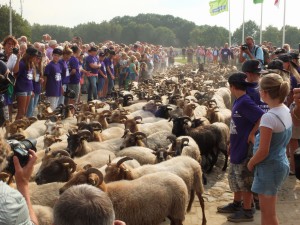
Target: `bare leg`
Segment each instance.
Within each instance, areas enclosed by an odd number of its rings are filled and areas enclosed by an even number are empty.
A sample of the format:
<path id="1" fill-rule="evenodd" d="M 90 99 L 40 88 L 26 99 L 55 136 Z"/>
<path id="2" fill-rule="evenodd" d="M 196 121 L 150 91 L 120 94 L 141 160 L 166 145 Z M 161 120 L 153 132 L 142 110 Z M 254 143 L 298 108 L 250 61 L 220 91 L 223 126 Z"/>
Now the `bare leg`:
<path id="1" fill-rule="evenodd" d="M 276 196 L 259 195 L 259 199 L 261 208 L 261 224 L 264 225 L 278 225 L 279 223 L 276 213 L 276 206 L 277 196 L 275 195 Z"/>

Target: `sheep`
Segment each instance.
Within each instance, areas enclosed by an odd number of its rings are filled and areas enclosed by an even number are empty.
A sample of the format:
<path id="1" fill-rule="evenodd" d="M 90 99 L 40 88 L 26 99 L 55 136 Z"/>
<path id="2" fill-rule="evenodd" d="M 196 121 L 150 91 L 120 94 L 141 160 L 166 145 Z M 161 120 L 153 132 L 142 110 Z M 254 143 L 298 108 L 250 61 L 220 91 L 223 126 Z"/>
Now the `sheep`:
<path id="1" fill-rule="evenodd" d="M 147 137 L 147 142 L 148 148 L 153 149 L 157 149 L 155 148 L 160 147 L 165 148 L 169 146 L 169 141 L 162 137 L 166 137 L 172 134 L 170 133 L 172 132 L 163 130 L 152 134 Z"/>
<path id="2" fill-rule="evenodd" d="M 62 188 L 60 189 L 60 193 L 62 193 L 68 188 L 73 185 L 87 183 L 98 187 L 106 192 L 110 198 L 113 204 L 116 218 L 123 221 L 129 225 L 147 225 L 160 224 L 167 216 L 171 221 L 171 225 L 182 225 L 185 217 L 185 204 L 187 200 L 187 190 L 186 186 L 181 178 L 171 173 L 165 172 L 160 172 L 155 174 L 151 174 L 132 181 L 128 181 L 124 180 L 107 184 L 103 182 L 101 171 L 93 171 L 96 176 L 93 180 L 91 173 L 87 173 L 89 169 L 95 169 L 90 167 L 87 171 L 83 171 L 80 175 L 79 173 Z"/>
<path id="3" fill-rule="evenodd" d="M 222 113 L 221 115 L 218 105 L 213 107 L 208 107 L 207 112 L 207 117 L 211 124 L 212 123 L 217 122 L 221 122 L 225 123 L 225 118 Z"/>
<path id="4" fill-rule="evenodd" d="M 145 134 L 141 132 L 139 132 L 131 133 L 130 130 L 126 129 L 123 136 L 122 137 L 124 140 L 120 148 L 121 149 L 132 146 L 140 146 L 147 147 L 147 138 Z M 142 140 L 145 139 L 145 141 Z"/>
<path id="5" fill-rule="evenodd" d="M 201 167 L 197 161 L 187 156 L 179 156 L 169 160 L 153 165 L 146 165 L 133 169 L 121 164 L 126 160 L 130 160 L 132 158 L 128 157 L 122 159 L 117 163 L 113 164 L 113 163 L 108 164 L 106 170 L 106 174 L 104 180 L 106 183 L 116 181 L 122 179 L 134 180 L 145 176 L 151 174 L 157 174 L 157 172 L 170 172 L 182 178 L 186 185 L 190 198 L 187 209 L 188 213 L 190 211 L 194 197 L 195 192 L 198 197 L 202 210 L 202 224 L 206 224 L 206 220 L 204 206 L 204 200 L 202 196 L 204 189 L 202 181 L 202 172 Z"/>
<path id="6" fill-rule="evenodd" d="M 119 157 L 129 156 L 134 159 L 138 161 L 141 165 L 150 164 L 155 164 L 156 162 L 156 157 L 153 153 L 153 150 L 148 148 L 137 146 L 133 146 L 131 147 L 125 148 L 117 153 L 116 156 Z"/>
<path id="7" fill-rule="evenodd" d="M 222 87 L 217 89 L 212 98 L 212 99 L 216 100 L 217 104 L 220 108 L 225 108 L 230 109 L 231 107 L 231 94 L 230 90 L 226 87 Z"/>
<path id="8" fill-rule="evenodd" d="M 187 135 L 192 137 L 198 145 L 200 149 L 202 157 L 208 160 L 212 161 L 202 167 L 207 171 L 205 172 L 210 172 L 217 161 L 219 153 L 220 151 L 225 155 L 226 159 L 228 159 L 226 146 L 221 143 L 224 139 L 222 136 L 223 134 L 220 129 L 216 126 L 209 125 L 201 126 L 194 128 L 189 127 L 187 122 L 192 120 L 188 117 L 180 117 L 173 119 L 173 126 L 172 133 L 178 137 Z M 223 172 L 227 167 L 227 162 L 226 160 L 223 167 Z"/>
<path id="9" fill-rule="evenodd" d="M 51 207 L 38 205 L 34 205 L 32 206 L 39 223 L 39 225 L 53 225 L 53 209 Z"/>
<path id="10" fill-rule="evenodd" d="M 26 138 L 37 138 L 44 134 L 46 130 L 45 121 L 46 120 L 38 120 L 25 129 L 24 130 L 24 126 L 20 126 L 18 129 L 18 132 L 22 134 Z"/>

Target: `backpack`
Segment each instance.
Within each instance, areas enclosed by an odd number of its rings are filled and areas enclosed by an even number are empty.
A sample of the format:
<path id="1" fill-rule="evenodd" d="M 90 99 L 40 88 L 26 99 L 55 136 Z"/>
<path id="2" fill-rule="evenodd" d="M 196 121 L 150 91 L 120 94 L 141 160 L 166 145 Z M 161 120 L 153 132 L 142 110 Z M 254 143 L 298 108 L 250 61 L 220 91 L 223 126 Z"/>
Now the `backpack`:
<path id="1" fill-rule="evenodd" d="M 267 65 L 270 58 L 270 56 L 268 52 L 263 48 L 262 49 L 263 53 L 263 57 L 264 61 L 263 65 Z M 260 46 L 256 46 L 255 49 L 254 56 L 256 57 L 257 50 L 259 47 Z"/>

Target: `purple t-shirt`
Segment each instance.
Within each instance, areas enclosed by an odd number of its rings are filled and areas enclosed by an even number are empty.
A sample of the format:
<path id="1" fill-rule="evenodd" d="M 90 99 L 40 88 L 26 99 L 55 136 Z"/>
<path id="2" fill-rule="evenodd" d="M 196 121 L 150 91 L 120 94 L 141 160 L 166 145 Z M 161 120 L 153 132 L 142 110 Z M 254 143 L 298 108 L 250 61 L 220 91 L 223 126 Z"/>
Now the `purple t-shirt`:
<path id="1" fill-rule="evenodd" d="M 93 64 L 98 64 L 99 60 L 97 57 L 98 56 L 94 56 L 88 55 L 86 58 L 86 70 L 91 72 L 93 74 L 98 74 L 98 69 L 94 69 L 90 67 L 91 62 Z"/>
<path id="2" fill-rule="evenodd" d="M 40 72 L 38 70 L 35 77 L 35 79 L 33 81 L 33 92 L 36 94 L 40 94 L 41 92 L 40 76 Z"/>
<path id="3" fill-rule="evenodd" d="M 104 61 L 104 63 L 107 71 L 107 67 L 111 68 L 110 69 L 112 74 L 114 75 L 115 73 L 114 74 L 114 69 L 113 60 L 112 60 L 109 58 L 105 58 Z M 109 75 L 108 71 L 107 74 Z"/>
<path id="4" fill-rule="evenodd" d="M 71 70 L 75 69 L 76 71 L 76 73 L 75 74 L 71 74 L 70 77 L 70 84 L 78 84 L 80 81 L 81 76 L 79 70 L 80 64 L 79 66 L 79 61 L 76 57 L 72 56 L 69 61 L 69 70 L 71 73 Z"/>
<path id="5" fill-rule="evenodd" d="M 100 70 L 101 70 L 103 74 L 107 75 L 106 68 L 104 62 L 105 61 L 100 61 L 101 66 Z M 104 77 L 102 75 L 98 74 L 98 79 L 104 79 Z"/>
<path id="6" fill-rule="evenodd" d="M 59 63 L 55 63 L 52 61 L 46 66 L 45 71 L 45 76 L 47 77 L 46 88 L 46 96 L 57 97 L 61 96 L 62 93 L 61 92 L 62 83 L 61 76 L 62 71 L 61 67 Z"/>
<path id="7" fill-rule="evenodd" d="M 232 110 L 232 117 L 230 125 L 230 162 L 234 164 L 240 164 L 246 159 L 247 155 L 248 145 L 247 140 L 248 142 L 248 137 L 255 124 L 261 117 L 264 113 L 247 94 L 246 94 L 235 100 Z"/>
<path id="8" fill-rule="evenodd" d="M 25 63 L 22 59 L 19 63 L 19 70 L 16 81 L 15 86 L 15 92 L 28 92 L 33 91 L 33 71 L 32 69 L 28 70 L 27 71 Z"/>
<path id="9" fill-rule="evenodd" d="M 260 96 L 258 87 L 258 83 L 253 83 L 257 85 L 254 87 L 247 87 L 246 91 L 247 95 L 249 95 L 252 100 L 256 103 L 258 107 L 262 109 L 264 112 L 268 112 L 269 108 L 269 107 L 265 102 L 261 101 L 261 97 Z"/>
<path id="10" fill-rule="evenodd" d="M 61 77 L 63 86 L 65 84 L 69 84 L 70 82 L 70 76 L 68 68 L 68 62 L 62 59 L 60 59 L 58 63 L 60 64 L 62 70 Z"/>

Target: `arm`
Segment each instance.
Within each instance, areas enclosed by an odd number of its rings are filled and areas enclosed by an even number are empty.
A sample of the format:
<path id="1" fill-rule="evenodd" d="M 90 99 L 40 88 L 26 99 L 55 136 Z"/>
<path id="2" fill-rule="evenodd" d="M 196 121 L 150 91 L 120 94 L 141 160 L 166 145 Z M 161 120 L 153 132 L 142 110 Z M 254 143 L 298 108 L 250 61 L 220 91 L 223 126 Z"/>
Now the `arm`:
<path id="1" fill-rule="evenodd" d="M 114 76 L 111 71 L 110 66 L 106 66 L 107 75 L 109 75 L 114 81 Z"/>
<path id="2" fill-rule="evenodd" d="M 268 155 L 269 154 L 270 144 L 272 136 L 272 129 L 265 127 L 262 126 L 260 129 L 260 137 L 261 135 L 259 147 L 257 151 L 253 157 L 249 161 L 247 166 L 250 171 L 251 171 L 254 169 L 255 165 L 259 163 L 265 159 Z"/>
<path id="3" fill-rule="evenodd" d="M 17 55 L 17 59 L 13 69 L 13 73 L 15 74 L 19 72 L 19 63 L 21 58 L 20 51 Z"/>
<path id="4" fill-rule="evenodd" d="M 246 60 L 243 55 L 243 51 L 241 47 L 240 49 L 239 58 L 239 62 L 242 63 Z"/>
<path id="5" fill-rule="evenodd" d="M 89 64 L 90 68 L 96 69 L 100 69 L 101 65 L 102 64 L 97 64 L 91 63 Z"/>
<path id="6" fill-rule="evenodd" d="M 29 189 L 29 180 L 31 175 L 33 171 L 34 164 L 37 159 L 37 157 L 34 151 L 30 150 L 29 149 L 30 155 L 30 157 L 28 162 L 26 166 L 22 168 L 17 157 L 15 155 L 13 159 L 13 160 L 15 168 L 15 178 L 18 191 L 22 194 L 27 204 L 28 209 L 31 220 L 35 225 L 39 225 L 38 220 L 35 214 L 30 200 Z"/>
<path id="7" fill-rule="evenodd" d="M 252 142 L 250 143 L 254 144 L 255 140 L 255 134 L 257 131 L 259 127 L 260 122 L 260 118 L 255 124 L 248 137 L 248 143 Z"/>
<path id="8" fill-rule="evenodd" d="M 293 123 L 296 126 L 300 126 L 300 88 L 294 88 L 293 90 L 294 96 L 293 94 L 295 105 L 295 106 L 293 110 L 291 112 Z"/>

